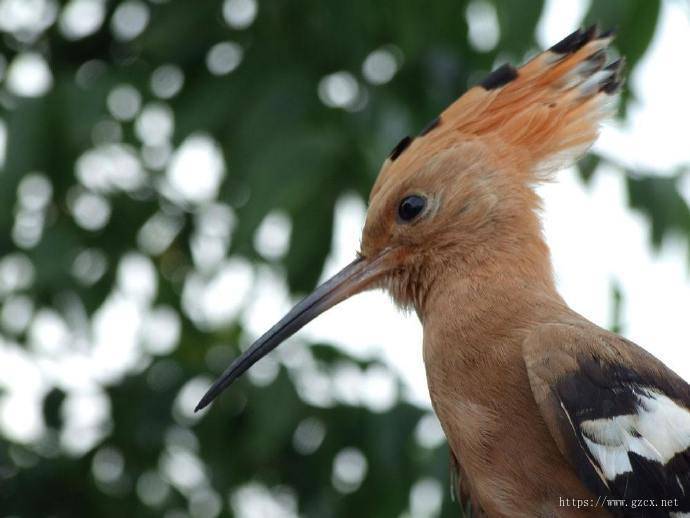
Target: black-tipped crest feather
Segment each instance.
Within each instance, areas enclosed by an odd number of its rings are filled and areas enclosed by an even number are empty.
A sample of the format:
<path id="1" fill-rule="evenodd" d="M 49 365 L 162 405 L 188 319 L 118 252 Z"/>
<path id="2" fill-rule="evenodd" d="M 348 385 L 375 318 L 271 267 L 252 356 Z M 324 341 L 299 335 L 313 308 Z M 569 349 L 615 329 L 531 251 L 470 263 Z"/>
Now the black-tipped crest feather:
<path id="1" fill-rule="evenodd" d="M 559 42 L 552 46 L 549 50 L 558 54 L 570 54 L 577 51 L 590 41 L 598 37 L 599 31 L 598 26 L 595 24 L 584 30 L 578 29 Z"/>
<path id="2" fill-rule="evenodd" d="M 394 162 L 405 150 L 409 146 L 413 139 L 412 137 L 408 136 L 402 138 L 389 154 L 389 159 Z"/>
<path id="3" fill-rule="evenodd" d="M 507 63 L 502 65 L 493 71 L 480 82 L 480 85 L 487 90 L 492 90 L 500 87 L 514 80 L 518 77 L 518 73 L 517 68 Z"/>

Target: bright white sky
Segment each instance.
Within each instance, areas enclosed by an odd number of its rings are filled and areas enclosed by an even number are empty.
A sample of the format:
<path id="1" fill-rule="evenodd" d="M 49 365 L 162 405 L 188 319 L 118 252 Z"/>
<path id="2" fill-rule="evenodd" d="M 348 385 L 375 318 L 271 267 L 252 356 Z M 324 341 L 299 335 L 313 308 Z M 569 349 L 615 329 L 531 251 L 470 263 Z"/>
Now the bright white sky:
<path id="1" fill-rule="evenodd" d="M 561 172 L 558 182 L 541 188 L 545 203 L 544 223 L 547 242 L 551 245 L 558 285 L 567 302 L 575 309 L 599 325 L 608 326 L 612 317 L 611 287 L 614 280 L 620 284 L 624 296 L 623 321 L 626 336 L 649 350 L 686 379 L 690 379 L 690 329 L 687 324 L 690 293 L 687 252 L 681 240 L 668 240 L 660 253 L 653 252 L 649 245 L 650 226 L 644 218 L 628 209 L 624 179 L 617 170 L 599 170 L 591 186 L 584 187 L 573 168 Z M 690 69 L 678 63 L 678 49 L 690 49 L 690 18 L 687 5 L 680 2 L 664 2 L 656 38 L 630 80 L 639 100 L 630 111 L 630 122 L 621 128 L 611 123 L 604 129 L 595 149 L 627 165 L 652 168 L 663 173 L 681 165 L 690 164 L 690 145 L 687 134 L 687 122 L 690 118 L 686 87 L 690 82 Z M 397 310 L 385 294 L 372 292 L 348 300 L 310 324 L 302 333 L 312 339 L 336 343 L 355 355 L 381 357 L 405 379 L 409 386 L 411 400 L 430 406 L 421 351 L 421 327 L 415 315 L 407 315 Z M 342 200 L 337 212 L 335 247 L 323 277 L 330 276 L 351 259 L 358 245 L 365 208 L 357 199 Z M 578 27 L 586 3 L 552 1 L 547 2 L 547 8 L 538 30 L 538 41 L 546 48 Z M 689 184 L 685 195 L 690 199 Z"/>

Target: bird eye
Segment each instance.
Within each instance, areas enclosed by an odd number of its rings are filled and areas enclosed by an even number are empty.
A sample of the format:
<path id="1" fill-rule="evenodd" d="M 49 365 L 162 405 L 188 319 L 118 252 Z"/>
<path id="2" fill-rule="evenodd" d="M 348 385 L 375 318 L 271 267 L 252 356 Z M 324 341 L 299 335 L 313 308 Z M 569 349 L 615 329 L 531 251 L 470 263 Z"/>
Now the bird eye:
<path id="1" fill-rule="evenodd" d="M 426 205 L 426 201 L 424 197 L 417 195 L 411 195 L 404 198 L 400 203 L 398 210 L 399 219 L 405 222 L 410 222 L 422 212 Z"/>

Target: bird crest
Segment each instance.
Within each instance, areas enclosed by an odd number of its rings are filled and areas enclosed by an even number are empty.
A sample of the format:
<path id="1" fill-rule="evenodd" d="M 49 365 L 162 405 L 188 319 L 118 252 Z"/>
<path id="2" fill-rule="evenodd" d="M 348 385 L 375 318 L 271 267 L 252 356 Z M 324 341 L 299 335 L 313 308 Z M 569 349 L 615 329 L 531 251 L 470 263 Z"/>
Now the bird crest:
<path id="1" fill-rule="evenodd" d="M 419 165 L 436 154 L 461 142 L 480 140 L 490 148 L 493 160 L 515 172 L 529 175 L 532 181 L 547 180 L 551 173 L 572 163 L 588 149 L 597 137 L 601 121 L 611 115 L 622 80 L 623 58 L 608 63 L 607 48 L 615 35 L 611 32 L 600 33 L 596 25 L 587 29 L 576 31 L 546 51 L 539 54 L 520 68 L 507 64 L 500 66 L 449 106 L 416 137 L 405 137 L 394 148 L 385 162 L 372 193 L 372 199 L 391 176 L 399 180 L 401 175 L 412 174 Z"/>

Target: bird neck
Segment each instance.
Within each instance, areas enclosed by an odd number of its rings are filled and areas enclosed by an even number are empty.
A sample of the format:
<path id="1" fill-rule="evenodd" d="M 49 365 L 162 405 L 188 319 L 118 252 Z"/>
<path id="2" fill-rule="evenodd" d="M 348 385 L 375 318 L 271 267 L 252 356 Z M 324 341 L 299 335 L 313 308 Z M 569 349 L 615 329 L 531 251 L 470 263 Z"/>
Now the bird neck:
<path id="1" fill-rule="evenodd" d="M 530 249 L 524 253 L 510 254 L 495 250 L 491 260 L 487 260 L 481 269 L 459 272 L 448 269 L 434 284 L 418 313 L 422 322 L 424 336 L 423 353 L 431 397 L 438 411 L 450 419 L 444 412 L 445 405 L 454 408 L 458 400 L 466 400 L 492 408 L 503 403 L 509 406 L 509 400 L 531 397 L 527 392 L 518 397 L 514 391 L 524 382 L 524 363 L 522 357 L 522 343 L 531 330 L 543 323 L 557 321 L 569 310 L 555 289 L 548 249 L 540 238 L 530 244 Z"/>
<path id="2" fill-rule="evenodd" d="M 469 335 L 501 327 L 521 327 L 521 323 L 537 319 L 548 307 L 561 308 L 565 305 L 556 290 L 549 250 L 539 231 L 529 235 L 517 236 L 512 242 L 494 243 L 484 247 L 474 255 L 470 261 L 465 259 L 458 267 L 439 267 L 426 295 L 416 307 L 417 313 L 423 324 L 438 320 L 438 316 L 451 314 L 454 325 Z"/>

